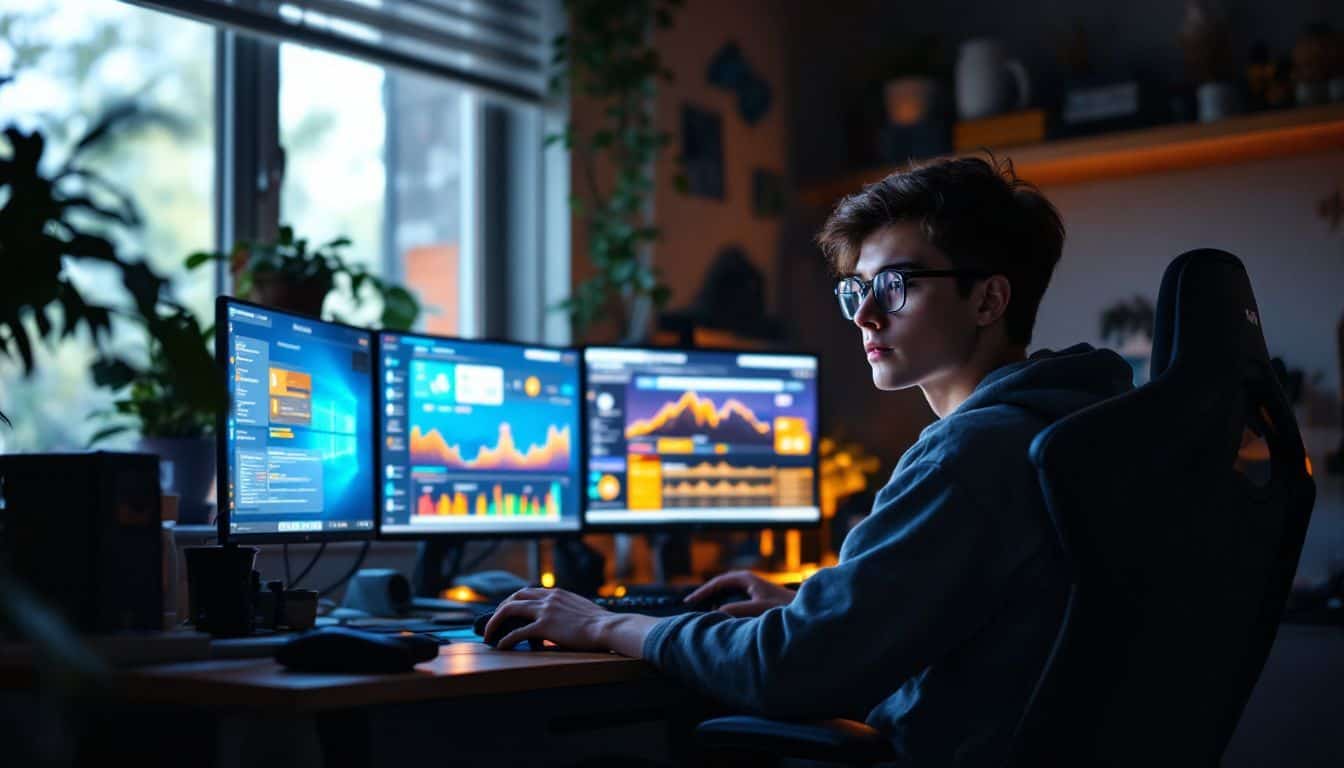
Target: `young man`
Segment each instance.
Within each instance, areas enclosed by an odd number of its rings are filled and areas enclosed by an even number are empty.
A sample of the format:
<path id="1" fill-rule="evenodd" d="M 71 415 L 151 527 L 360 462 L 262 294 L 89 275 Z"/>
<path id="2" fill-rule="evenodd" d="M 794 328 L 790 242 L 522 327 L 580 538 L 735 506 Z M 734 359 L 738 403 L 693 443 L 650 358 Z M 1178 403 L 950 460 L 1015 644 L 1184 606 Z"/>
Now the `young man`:
<path id="1" fill-rule="evenodd" d="M 841 277 L 835 289 L 842 313 L 856 325 L 878 389 L 920 388 L 938 419 L 903 456 L 868 517 L 845 538 L 838 565 L 817 572 L 794 593 L 746 573 L 720 575 L 687 599 L 694 601 L 723 588 L 745 589 L 752 599 L 719 610 L 664 619 L 606 613 L 583 598 L 558 590 L 523 590 L 500 606 L 485 636 L 507 648 L 526 638 L 545 637 L 570 648 L 607 649 L 648 660 L 703 692 L 739 709 L 775 717 L 858 717 L 889 734 L 899 756 L 916 766 L 1001 764 L 1060 624 L 1068 582 L 1028 452 L 1032 438 L 1055 419 L 1129 389 L 1132 372 L 1118 355 L 1084 346 L 1026 357 L 1036 312 L 1062 248 L 1064 230 L 1054 206 L 1010 170 L 979 159 L 960 159 L 918 167 L 885 179 L 840 202 L 817 239 Z M 530 622 L 501 638 L 507 620 Z"/>

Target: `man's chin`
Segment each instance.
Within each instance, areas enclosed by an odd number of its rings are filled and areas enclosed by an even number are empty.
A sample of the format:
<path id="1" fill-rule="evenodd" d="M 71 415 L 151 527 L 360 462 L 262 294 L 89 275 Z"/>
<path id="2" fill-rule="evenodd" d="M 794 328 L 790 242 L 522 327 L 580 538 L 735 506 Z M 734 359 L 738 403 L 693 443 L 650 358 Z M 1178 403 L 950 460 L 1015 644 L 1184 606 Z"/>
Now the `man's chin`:
<path id="1" fill-rule="evenodd" d="M 898 372 L 892 371 L 882 366 L 874 365 L 872 371 L 872 377 L 875 388 L 885 391 L 894 391 L 906 389 L 917 386 L 917 382 L 909 381 Z"/>

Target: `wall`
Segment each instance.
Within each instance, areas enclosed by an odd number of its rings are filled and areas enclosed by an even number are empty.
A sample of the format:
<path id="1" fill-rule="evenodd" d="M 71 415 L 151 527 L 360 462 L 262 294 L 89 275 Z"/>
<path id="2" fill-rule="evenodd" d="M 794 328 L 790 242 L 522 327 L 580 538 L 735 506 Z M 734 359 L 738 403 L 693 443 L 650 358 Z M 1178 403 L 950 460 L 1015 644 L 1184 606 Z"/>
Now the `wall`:
<path id="1" fill-rule="evenodd" d="M 1316 386 L 1328 394 L 1338 392 L 1339 380 L 1335 349 L 1335 328 L 1344 309 L 1344 231 L 1330 232 L 1328 222 L 1317 214 L 1318 202 L 1344 181 L 1344 151 L 1250 164 L 1043 189 L 1060 210 L 1068 230 L 1064 255 L 1040 309 L 1035 345 L 1055 348 L 1079 341 L 1097 342 L 1100 308 L 1139 293 L 1155 302 L 1163 269 L 1175 256 L 1191 248 L 1216 247 L 1237 255 L 1247 266 L 1260 310 L 1270 354 L 1282 357 L 1289 368 L 1301 368 L 1320 379 Z M 1313 419 L 1324 423 L 1332 419 L 1318 407 Z"/>
<path id="2" fill-rule="evenodd" d="M 674 138 L 656 165 L 655 218 L 663 236 L 654 249 L 654 258 L 672 292 L 668 309 L 683 308 L 696 296 L 707 267 L 724 245 L 741 245 L 753 263 L 769 277 L 775 272 L 782 220 L 755 217 L 752 212 L 752 172 L 755 167 L 788 174 L 789 88 L 786 21 L 795 3 L 760 0 L 688 0 L 676 13 L 673 27 L 656 32 L 655 45 L 676 77 L 672 83 L 659 83 L 656 107 L 656 125 Z M 687 196 L 676 189 L 675 179 L 679 172 L 681 110 L 686 103 L 721 115 L 724 168 L 724 200 Z M 723 45 L 736 41 L 753 70 L 770 82 L 772 97 L 771 109 L 755 125 L 748 125 L 738 114 L 734 94 L 706 82 L 709 61 Z M 591 275 L 582 218 L 572 219 L 571 240 L 574 284 Z M 570 114 L 579 132 L 591 132 L 600 115 L 600 108 L 580 96 L 573 100 Z M 585 173 L 576 154 L 570 171 L 575 192 L 586 196 Z M 617 329 L 603 326 L 592 335 L 592 339 L 611 338 Z M 767 282 L 768 295 L 777 294 L 775 282 Z M 605 185 L 606 171 L 599 166 L 598 177 Z"/>
<path id="3" fill-rule="evenodd" d="M 757 218 L 752 211 L 752 171 L 759 168 L 785 174 L 788 151 L 788 119 L 792 109 L 789 99 L 784 11 L 794 4 L 763 0 L 689 0 L 678 13 L 675 26 L 658 34 L 658 47 L 677 79 L 660 87 L 658 98 L 658 121 L 660 128 L 679 138 L 682 106 L 688 104 L 721 115 L 724 168 L 724 200 L 687 196 L 674 188 L 680 139 L 674 140 L 672 151 L 665 152 L 657 170 L 656 218 L 663 235 L 654 252 L 672 292 L 670 308 L 682 307 L 695 297 L 707 268 L 722 247 L 732 244 L 742 245 L 753 264 L 769 277 L 774 272 L 781 231 L 780 218 Z M 736 95 L 707 82 L 708 64 L 723 45 L 735 41 L 753 70 L 770 83 L 773 101 L 768 112 L 754 125 L 748 125 L 738 112 Z M 766 290 L 775 288 L 772 280 Z"/>

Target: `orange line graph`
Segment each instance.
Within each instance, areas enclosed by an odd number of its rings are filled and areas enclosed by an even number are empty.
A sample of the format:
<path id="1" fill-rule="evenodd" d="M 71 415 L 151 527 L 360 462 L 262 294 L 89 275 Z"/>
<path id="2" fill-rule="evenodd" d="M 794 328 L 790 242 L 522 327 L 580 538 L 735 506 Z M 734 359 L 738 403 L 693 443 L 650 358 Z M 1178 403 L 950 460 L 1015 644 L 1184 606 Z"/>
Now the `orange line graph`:
<path id="1" fill-rule="evenodd" d="M 518 448 L 508 423 L 501 422 L 495 447 L 481 446 L 473 459 L 463 458 L 460 445 L 450 445 L 435 428 L 422 434 L 418 426 L 411 429 L 410 448 L 412 459 L 417 462 L 439 464 L 454 468 L 475 469 L 568 469 L 570 462 L 571 440 L 569 427 L 548 426 L 544 443 L 530 445 L 524 451 Z"/>
<path id="2" fill-rule="evenodd" d="M 627 438 L 637 437 L 653 434 L 689 410 L 694 418 L 695 424 L 699 427 L 715 428 L 734 414 L 743 419 L 757 434 L 764 435 L 770 431 L 770 426 L 758 419 L 754 412 L 738 400 L 731 398 L 725 400 L 722 406 L 716 407 L 714 402 L 708 398 L 700 398 L 694 391 L 687 391 L 676 402 L 665 404 L 651 418 L 637 421 L 628 426 L 625 433 Z"/>

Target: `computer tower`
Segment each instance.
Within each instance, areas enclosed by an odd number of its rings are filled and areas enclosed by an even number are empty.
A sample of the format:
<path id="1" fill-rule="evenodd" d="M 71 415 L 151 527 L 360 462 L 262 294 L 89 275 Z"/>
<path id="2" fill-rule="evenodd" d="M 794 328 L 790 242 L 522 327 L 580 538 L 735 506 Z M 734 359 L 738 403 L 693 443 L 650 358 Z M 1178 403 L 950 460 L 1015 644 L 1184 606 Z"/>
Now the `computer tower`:
<path id="1" fill-rule="evenodd" d="M 158 457 L 150 454 L 96 452 L 77 454 L 20 454 L 0 456 L 0 564 L 80 632 L 105 634 L 125 630 L 158 630 L 162 621 L 162 540 Z"/>

